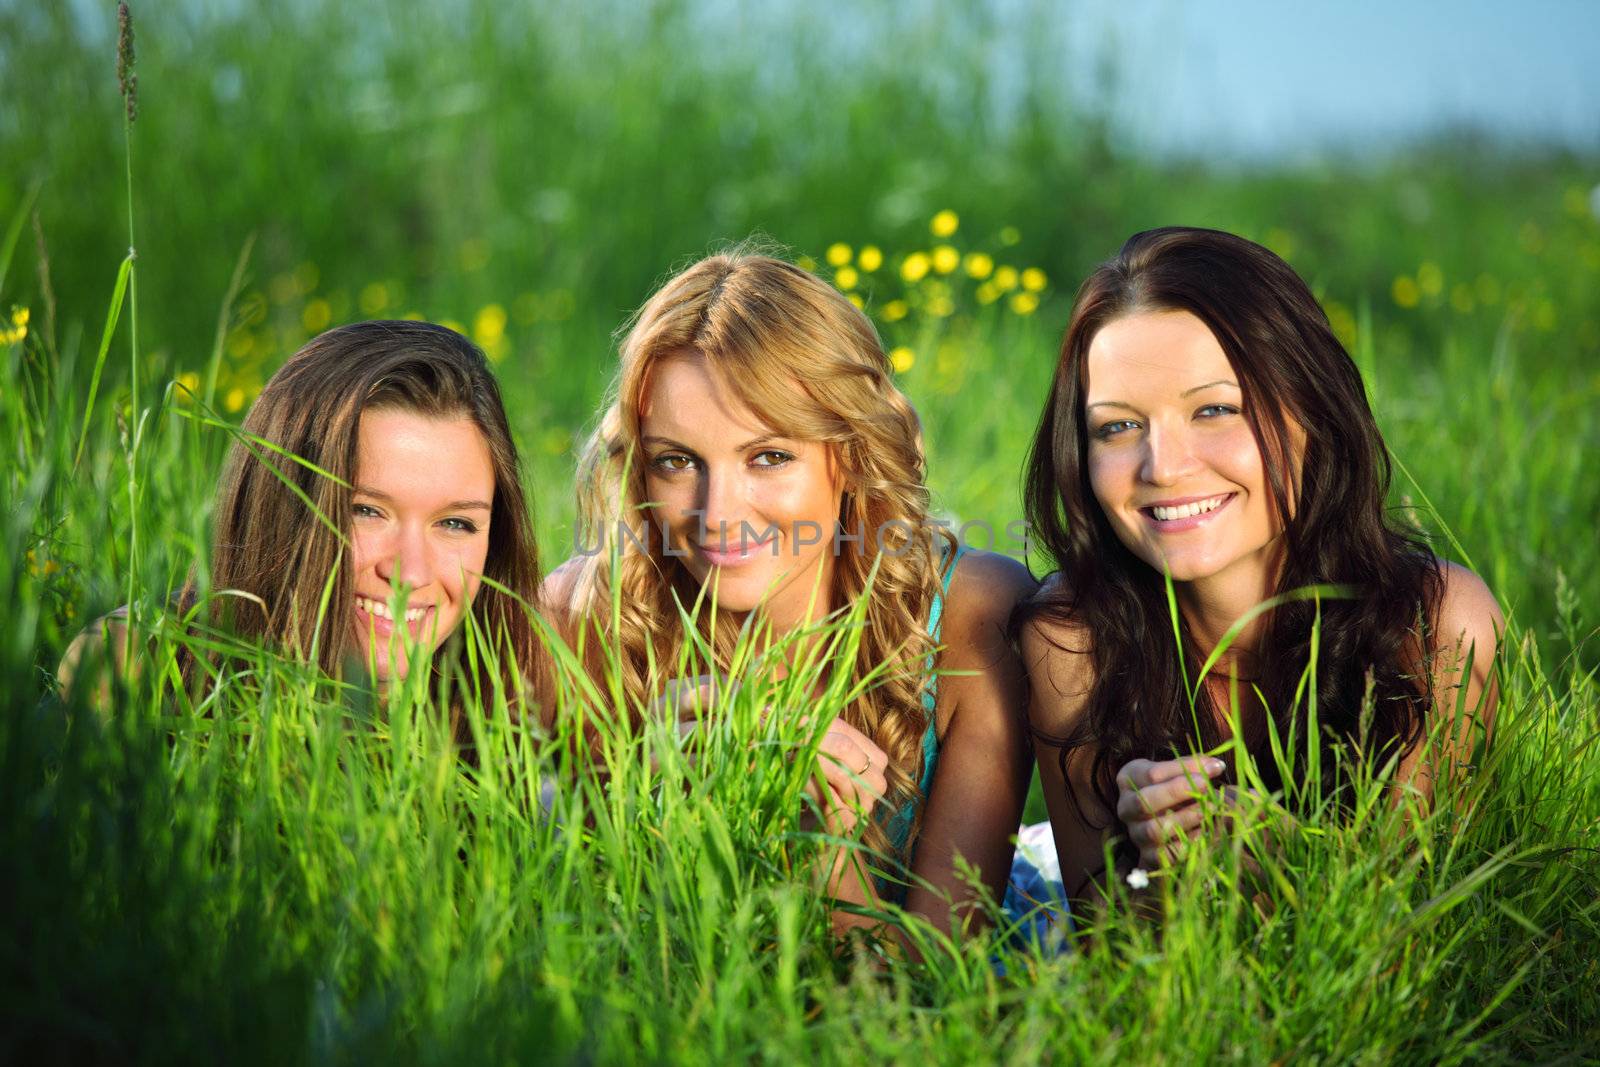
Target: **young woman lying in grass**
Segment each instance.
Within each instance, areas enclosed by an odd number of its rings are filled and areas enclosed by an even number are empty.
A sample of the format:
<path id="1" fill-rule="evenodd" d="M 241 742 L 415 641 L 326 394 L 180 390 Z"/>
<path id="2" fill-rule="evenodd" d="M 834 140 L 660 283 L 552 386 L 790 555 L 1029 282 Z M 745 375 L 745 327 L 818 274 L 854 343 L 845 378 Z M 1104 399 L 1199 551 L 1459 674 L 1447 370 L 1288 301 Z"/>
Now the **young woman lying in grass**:
<path id="1" fill-rule="evenodd" d="M 665 284 L 640 311 L 623 344 L 614 398 L 587 450 L 580 484 L 582 528 L 613 536 L 620 520 L 639 535 L 621 543 L 615 590 L 609 551 L 572 559 L 551 575 L 548 598 L 617 643 L 626 689 L 641 714 L 662 703 L 686 639 L 679 611 L 692 612 L 719 670 L 727 670 L 741 627 L 765 626 L 775 646 L 866 596 L 865 623 L 855 660 L 828 665 L 856 682 L 879 676 L 844 707 L 822 738 L 815 800 L 833 832 L 859 827 L 868 848 L 913 872 L 911 888 L 872 878 L 842 850 L 830 867 L 827 890 L 843 902 L 872 906 L 881 898 L 900 900 L 944 928 L 983 923 L 972 889 L 956 870 L 958 854 L 973 865 L 997 901 L 1005 884 L 1028 779 L 1024 676 L 1004 633 L 1009 614 L 1034 584 L 1020 563 L 992 553 L 964 551 L 930 523 L 919 420 L 900 390 L 869 320 L 834 289 L 801 268 L 768 256 L 735 251 L 698 262 Z M 793 737 L 802 737 L 805 708 L 774 710 L 790 719 Z M 835 913 L 840 928 L 865 921 L 842 910 Z M 970 672 L 935 679 L 932 670 Z"/>
<path id="2" fill-rule="evenodd" d="M 524 606 L 537 604 L 540 570 L 514 447 L 496 383 L 480 350 L 452 330 L 420 321 L 372 321 L 333 329 L 305 344 L 268 382 L 246 418 L 229 456 L 218 496 L 209 578 L 211 619 L 233 634 L 315 663 L 335 678 L 359 660 L 379 690 L 409 674 L 413 649 L 425 652 L 436 673 L 459 668 L 459 641 L 450 642 L 468 615 L 497 650 L 508 700 L 521 709 L 546 686 L 546 655 Z M 73 642 L 59 672 L 64 691 L 106 643 L 120 668 L 128 639 L 123 608 Z M 184 669 L 191 675 L 205 666 L 191 658 Z M 180 599 L 192 604 L 198 592 L 190 587 Z"/>
<path id="3" fill-rule="evenodd" d="M 1174 227 L 1137 234 L 1080 287 L 1026 475 L 1031 533 L 1060 566 L 1016 617 L 1031 685 L 1031 726 L 1067 894 L 1082 898 L 1101 882 L 1106 841 L 1118 841 L 1119 873 L 1160 866 L 1207 827 L 1198 795 L 1209 792 L 1236 803 L 1241 770 L 1214 755 L 1228 738 L 1235 695 L 1241 737 L 1268 790 L 1285 790 L 1289 806 L 1308 800 L 1308 782 L 1282 779 L 1271 736 L 1304 748 L 1309 732 L 1323 748 L 1319 789 L 1336 788 L 1335 756 L 1396 763 L 1394 788 L 1428 795 L 1437 776 L 1465 763 L 1491 723 L 1494 697 L 1489 680 L 1502 618 L 1485 584 L 1464 568 L 1437 560 L 1419 539 L 1393 525 L 1385 508 L 1390 463 L 1357 371 L 1304 282 L 1274 253 L 1227 233 Z M 1318 721 L 1313 731 L 1300 679 L 1310 663 Z M 1320 585 L 1344 587 L 1297 600 L 1294 591 Z"/>

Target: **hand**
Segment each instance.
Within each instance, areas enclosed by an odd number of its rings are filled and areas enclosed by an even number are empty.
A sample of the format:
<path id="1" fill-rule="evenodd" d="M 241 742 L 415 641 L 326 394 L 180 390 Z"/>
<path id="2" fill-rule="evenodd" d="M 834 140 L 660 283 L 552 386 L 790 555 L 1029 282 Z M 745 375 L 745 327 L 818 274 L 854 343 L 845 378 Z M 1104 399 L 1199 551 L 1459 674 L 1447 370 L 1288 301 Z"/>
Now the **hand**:
<path id="1" fill-rule="evenodd" d="M 1130 760 L 1117 773 L 1119 792 L 1116 812 L 1130 839 L 1138 849 L 1140 868 L 1156 869 L 1177 859 L 1186 840 L 1203 822 L 1205 812 L 1194 801 L 1199 793 L 1213 789 L 1211 779 L 1227 769 L 1222 760 L 1207 756 L 1191 756 L 1181 759 L 1156 762 L 1143 759 Z"/>
<path id="2" fill-rule="evenodd" d="M 886 769 L 889 757 L 864 733 L 837 717 L 828 727 L 818 751 L 818 766 L 823 778 L 821 785 L 813 778 L 806 789 L 820 808 L 831 832 L 845 836 L 854 829 L 860 819 L 867 818 L 887 791 Z"/>

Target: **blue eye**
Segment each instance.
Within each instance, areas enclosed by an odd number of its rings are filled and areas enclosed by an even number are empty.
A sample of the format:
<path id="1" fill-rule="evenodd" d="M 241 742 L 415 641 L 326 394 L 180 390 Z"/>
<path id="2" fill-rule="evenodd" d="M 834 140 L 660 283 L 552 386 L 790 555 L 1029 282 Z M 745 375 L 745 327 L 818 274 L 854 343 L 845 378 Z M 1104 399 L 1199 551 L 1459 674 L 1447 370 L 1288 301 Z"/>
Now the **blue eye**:
<path id="1" fill-rule="evenodd" d="M 1132 420 L 1117 420 L 1103 424 L 1094 430 L 1093 436 L 1100 440 L 1106 440 L 1126 432 L 1131 428 L 1137 428 L 1138 423 Z"/>
<path id="2" fill-rule="evenodd" d="M 475 534 L 478 530 L 478 526 L 471 521 L 460 517 L 451 517 L 441 520 L 441 524 L 454 531 L 469 534 Z"/>
<path id="3" fill-rule="evenodd" d="M 654 458 L 650 463 L 659 471 L 667 474 L 682 472 L 693 468 L 694 460 L 689 456 L 679 453 L 664 453 Z"/>
<path id="4" fill-rule="evenodd" d="M 357 517 L 380 517 L 380 512 L 374 507 L 367 504 L 357 503 L 352 506 L 352 514 Z"/>
<path id="5" fill-rule="evenodd" d="M 1219 403 L 1204 406 L 1198 410 L 1196 414 L 1201 417 L 1214 418 L 1229 415 L 1235 415 L 1240 413 L 1240 409 L 1232 405 Z"/>

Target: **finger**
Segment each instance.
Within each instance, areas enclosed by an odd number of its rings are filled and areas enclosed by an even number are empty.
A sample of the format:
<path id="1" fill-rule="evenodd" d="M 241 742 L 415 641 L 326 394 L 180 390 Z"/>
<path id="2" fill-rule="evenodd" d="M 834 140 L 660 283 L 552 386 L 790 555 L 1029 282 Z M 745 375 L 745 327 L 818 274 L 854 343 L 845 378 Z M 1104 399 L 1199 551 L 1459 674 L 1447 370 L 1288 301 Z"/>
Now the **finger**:
<path id="1" fill-rule="evenodd" d="M 1163 761 L 1149 767 L 1147 773 L 1148 784 L 1156 784 L 1175 779 L 1181 779 L 1195 781 L 1204 781 L 1221 774 L 1226 770 L 1226 763 L 1217 757 L 1200 755 L 1191 755 L 1179 759 Z"/>
<path id="2" fill-rule="evenodd" d="M 1119 787 L 1126 789 L 1140 788 L 1150 784 L 1147 777 L 1148 769 L 1154 765 L 1151 761 L 1143 759 L 1129 760 L 1117 773 L 1116 780 Z"/>
<path id="3" fill-rule="evenodd" d="M 1125 822 L 1128 835 L 1133 842 L 1142 848 L 1152 847 L 1169 840 L 1187 836 L 1189 831 L 1203 825 L 1205 812 L 1197 806 L 1191 806 L 1186 808 Z"/>
<path id="4" fill-rule="evenodd" d="M 1119 792 L 1117 815 L 1125 821 L 1143 815 L 1151 815 L 1189 803 L 1200 793 L 1208 789 L 1210 784 L 1208 780 L 1197 781 L 1180 777 L 1161 783 L 1140 788 L 1124 789 Z"/>

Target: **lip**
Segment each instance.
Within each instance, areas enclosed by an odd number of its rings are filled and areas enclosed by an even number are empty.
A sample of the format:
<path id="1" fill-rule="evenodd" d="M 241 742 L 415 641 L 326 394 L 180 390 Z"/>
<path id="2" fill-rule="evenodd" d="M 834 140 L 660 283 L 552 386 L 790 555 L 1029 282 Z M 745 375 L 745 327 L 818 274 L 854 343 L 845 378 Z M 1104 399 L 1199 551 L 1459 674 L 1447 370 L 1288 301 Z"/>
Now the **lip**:
<path id="1" fill-rule="evenodd" d="M 720 568 L 735 568 L 749 563 L 765 554 L 769 546 L 776 546 L 777 540 L 774 536 L 758 542 L 744 542 L 736 549 L 725 549 L 699 544 L 694 545 L 695 550 L 707 563 Z"/>
<path id="2" fill-rule="evenodd" d="M 387 604 L 387 600 L 377 597 L 365 597 L 359 594 L 354 602 L 354 607 L 358 629 L 364 633 L 371 632 L 380 637 L 387 637 L 395 632 L 395 620 L 374 614 L 361 606 L 361 599 L 367 599 Z M 412 605 L 424 608 L 423 614 L 418 618 L 405 624 L 408 631 L 414 638 L 421 639 L 430 633 L 437 615 L 438 605 L 432 603 L 424 605 Z"/>
<path id="3" fill-rule="evenodd" d="M 1139 514 L 1150 528 L 1161 534 L 1181 533 L 1203 526 L 1225 511 L 1240 494 L 1235 491 L 1226 493 L 1215 493 L 1152 501 L 1138 507 Z M 1219 496 L 1225 497 L 1221 504 L 1209 511 L 1195 515 L 1177 519 L 1161 520 L 1155 517 L 1154 511 L 1156 507 L 1174 507 L 1214 499 Z"/>

